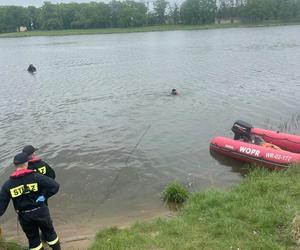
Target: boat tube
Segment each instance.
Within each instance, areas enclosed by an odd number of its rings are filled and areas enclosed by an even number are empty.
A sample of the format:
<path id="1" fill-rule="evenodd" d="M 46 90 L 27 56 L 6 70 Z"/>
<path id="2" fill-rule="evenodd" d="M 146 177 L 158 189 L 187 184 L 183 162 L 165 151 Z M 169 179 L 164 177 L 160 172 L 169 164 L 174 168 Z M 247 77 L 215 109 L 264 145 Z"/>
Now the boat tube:
<path id="1" fill-rule="evenodd" d="M 267 130 L 253 127 L 248 123 L 239 120 L 234 123 L 232 130 L 235 134 L 233 139 L 225 137 L 217 137 L 213 138 L 210 144 L 210 150 L 244 162 L 252 163 L 274 169 L 286 168 L 293 164 L 300 163 L 300 136 L 290 134 L 282 133 L 278 131 Z"/>

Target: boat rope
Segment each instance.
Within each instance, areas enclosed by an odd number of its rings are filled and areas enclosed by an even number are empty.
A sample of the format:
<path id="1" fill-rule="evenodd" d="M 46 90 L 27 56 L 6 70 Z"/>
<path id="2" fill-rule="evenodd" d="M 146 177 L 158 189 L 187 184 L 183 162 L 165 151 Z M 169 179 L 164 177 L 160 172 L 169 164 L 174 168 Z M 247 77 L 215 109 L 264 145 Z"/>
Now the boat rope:
<path id="1" fill-rule="evenodd" d="M 151 127 L 151 125 L 148 125 L 148 126 L 138 141 L 129 154 L 125 162 L 125 166 L 128 167 L 128 162 L 130 158 L 133 153 L 137 148 L 141 142 L 143 138 L 147 133 Z"/>
<path id="2" fill-rule="evenodd" d="M 130 152 L 125 162 L 125 167 L 121 168 L 118 171 L 112 182 L 108 186 L 104 196 L 98 203 L 92 211 L 89 219 L 90 219 L 95 215 L 96 209 L 97 208 L 103 204 L 106 200 L 110 198 L 111 194 L 112 194 L 111 189 L 114 185 L 121 175 L 123 169 L 126 167 L 128 167 L 128 162 L 131 156 L 138 147 L 142 141 L 142 140 L 147 133 L 151 127 L 149 124 L 143 133 L 140 137 L 138 141 Z"/>

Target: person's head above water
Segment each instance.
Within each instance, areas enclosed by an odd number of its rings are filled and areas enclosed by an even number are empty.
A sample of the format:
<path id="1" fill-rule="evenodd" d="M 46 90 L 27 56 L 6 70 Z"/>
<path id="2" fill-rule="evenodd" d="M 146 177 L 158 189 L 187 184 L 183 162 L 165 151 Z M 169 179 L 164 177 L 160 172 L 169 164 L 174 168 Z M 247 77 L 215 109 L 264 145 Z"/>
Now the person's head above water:
<path id="1" fill-rule="evenodd" d="M 30 64 L 27 70 L 28 71 L 32 73 L 36 71 L 36 69 L 34 65 L 32 64 Z"/>
<path id="2" fill-rule="evenodd" d="M 171 94 L 173 95 L 177 95 L 178 94 L 176 90 L 177 89 L 172 89 Z"/>

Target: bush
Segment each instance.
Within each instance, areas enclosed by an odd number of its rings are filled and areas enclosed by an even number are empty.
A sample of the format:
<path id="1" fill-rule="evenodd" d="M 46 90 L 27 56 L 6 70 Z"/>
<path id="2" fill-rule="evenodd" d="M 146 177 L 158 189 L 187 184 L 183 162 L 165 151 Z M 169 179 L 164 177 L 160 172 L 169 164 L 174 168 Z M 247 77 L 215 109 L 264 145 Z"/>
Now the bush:
<path id="1" fill-rule="evenodd" d="M 190 195 L 186 188 L 183 187 L 183 186 L 176 182 L 172 182 L 167 186 L 163 192 L 163 200 L 166 202 L 173 202 L 179 204 L 183 203 L 188 199 Z"/>

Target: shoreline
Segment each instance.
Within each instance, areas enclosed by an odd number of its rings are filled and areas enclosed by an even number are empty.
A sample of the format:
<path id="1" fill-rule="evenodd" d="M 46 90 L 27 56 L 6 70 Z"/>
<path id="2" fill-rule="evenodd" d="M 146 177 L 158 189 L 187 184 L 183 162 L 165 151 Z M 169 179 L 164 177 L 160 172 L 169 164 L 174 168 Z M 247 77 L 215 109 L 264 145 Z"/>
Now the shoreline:
<path id="1" fill-rule="evenodd" d="M 254 24 L 247 23 L 225 24 L 219 24 L 197 25 L 170 25 L 150 26 L 131 28 L 113 28 L 91 29 L 76 29 L 44 31 L 39 30 L 35 31 L 22 32 L 4 33 L 0 34 L 0 38 L 14 38 L 23 37 L 46 36 L 55 36 L 88 35 L 111 34 L 133 33 L 148 32 L 178 31 L 176 30 L 201 30 L 216 29 L 239 28 L 267 27 L 296 25 L 300 25 L 300 22 L 281 23 L 277 22 L 263 22 L 261 23 L 252 23 Z"/>
<path id="2" fill-rule="evenodd" d="M 300 202 L 297 198 L 300 194 L 299 189 L 300 165 L 281 171 L 269 171 L 268 169 L 254 168 L 241 183 L 225 191 L 209 190 L 194 193 L 179 212 L 158 209 L 150 210 L 141 210 L 137 212 L 120 215 L 114 218 L 100 217 L 87 224 L 78 224 L 75 220 L 70 223 L 58 224 L 59 218 L 54 218 L 58 234 L 61 240 L 63 250 L 84 250 L 88 249 L 92 250 L 121 249 L 127 248 L 134 249 L 175 249 L 179 245 L 184 249 L 198 249 L 202 248 L 209 249 L 294 249 L 300 245 L 300 218 L 299 214 Z M 13 240 L 24 244 L 25 237 L 22 233 L 19 238 L 3 234 L 7 241 Z"/>
<path id="3" fill-rule="evenodd" d="M 246 179 L 236 186 L 225 192 L 210 190 L 195 193 L 186 203 L 182 210 L 175 217 L 168 220 L 163 218 L 147 223 L 137 223 L 127 229 L 112 228 L 104 230 L 98 232 L 93 243 L 89 249 L 91 250 L 122 249 L 126 248 L 131 249 L 176 249 L 180 245 L 182 249 L 297 249 L 300 245 L 300 218 L 299 213 L 300 203 L 298 198 L 300 194 L 299 187 L 300 165 L 281 171 L 270 171 L 266 169 L 256 168 L 248 174 Z"/>
<path id="4" fill-rule="evenodd" d="M 60 219 L 53 216 L 54 226 L 56 230 L 61 241 L 61 246 L 63 250 L 85 250 L 89 248 L 92 244 L 96 236 L 99 231 L 107 230 L 110 228 L 127 229 L 137 223 L 150 223 L 157 219 L 166 219 L 175 217 L 175 213 L 167 209 L 151 209 L 147 211 L 135 211 L 132 213 L 121 215 L 111 218 L 102 218 L 97 216 L 92 222 L 86 223 L 76 223 L 76 220 L 69 223 L 60 223 Z M 12 221 L 14 225 L 4 225 L 4 237 L 6 241 L 11 242 L 15 242 L 22 245 L 27 246 L 27 240 L 19 225 L 16 224 L 16 219 Z M 5 230 L 8 226 L 11 230 L 7 231 Z M 15 227 L 15 230 L 12 229 Z"/>

